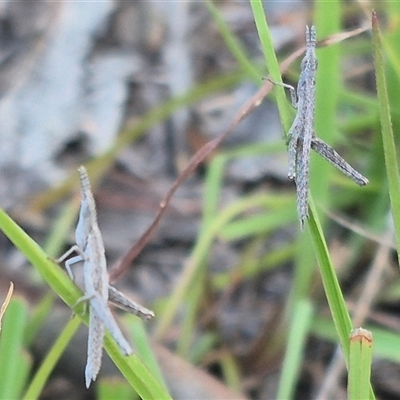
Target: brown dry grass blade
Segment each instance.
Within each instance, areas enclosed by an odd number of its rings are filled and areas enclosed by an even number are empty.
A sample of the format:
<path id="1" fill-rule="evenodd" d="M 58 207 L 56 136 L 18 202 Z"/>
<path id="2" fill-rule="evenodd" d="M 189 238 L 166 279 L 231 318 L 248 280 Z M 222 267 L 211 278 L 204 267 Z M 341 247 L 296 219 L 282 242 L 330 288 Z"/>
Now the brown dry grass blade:
<path id="1" fill-rule="evenodd" d="M 367 31 L 371 31 L 371 27 L 368 20 L 368 25 L 363 26 L 350 31 L 342 32 L 334 34 L 331 35 L 322 40 L 318 41 L 318 47 L 324 47 L 333 45 L 338 43 L 342 41 L 358 35 Z"/>
<path id="2" fill-rule="evenodd" d="M 236 127 L 239 123 L 251 113 L 255 108 L 259 106 L 272 89 L 273 85 L 270 81 L 265 80 L 263 84 L 257 92 L 238 110 L 233 121 L 227 130 L 216 138 L 208 142 L 193 155 L 188 164 L 175 181 L 160 204 L 159 210 L 151 224 L 139 239 L 126 254 L 116 261 L 109 271 L 109 276 L 110 282 L 114 281 L 124 273 L 148 242 L 158 225 L 171 199 L 175 192 L 179 187 L 195 170 L 217 147 Z M 333 35 L 318 43 L 323 45 L 332 44 L 365 31 L 367 28 L 359 28 L 344 34 Z M 303 54 L 305 50 L 305 45 L 291 54 L 281 63 L 280 68 L 281 74 L 285 73 L 291 64 L 293 62 Z"/>
<path id="3" fill-rule="evenodd" d="M 6 298 L 1 306 L 0 311 L 0 330 L 1 332 L 2 321 L 4 314 L 7 308 L 12 296 L 14 288 L 14 286 L 13 282 L 10 282 L 10 284 L 8 292 L 6 296 Z"/>

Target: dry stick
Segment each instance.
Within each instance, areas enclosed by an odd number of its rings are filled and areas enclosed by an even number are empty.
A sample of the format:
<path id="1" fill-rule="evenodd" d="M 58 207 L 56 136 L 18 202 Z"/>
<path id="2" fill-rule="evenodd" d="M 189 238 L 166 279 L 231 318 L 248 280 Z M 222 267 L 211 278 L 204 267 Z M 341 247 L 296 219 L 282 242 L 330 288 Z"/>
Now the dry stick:
<path id="1" fill-rule="evenodd" d="M 85 381 L 87 389 L 96 378 L 101 367 L 103 343 L 106 327 L 124 354 L 128 355 L 132 353 L 131 346 L 126 340 L 116 322 L 108 306 L 109 299 L 123 307 L 146 319 L 154 316 L 153 312 L 131 301 L 120 292 L 109 285 L 103 239 L 97 221 L 96 208 L 90 185 L 89 179 L 85 168 L 82 165 L 79 169 L 81 184 L 81 205 L 77 227 L 75 233 L 76 244 L 57 261 L 61 262 L 74 253 L 78 254 L 64 262 L 69 275 L 73 281 L 74 277 L 71 267 L 74 263 L 83 262 L 83 272 L 85 288 L 84 296 L 77 300 L 77 304 L 83 301 L 89 301 L 89 313 L 88 357 L 85 372 Z"/>
<path id="2" fill-rule="evenodd" d="M 110 281 L 113 282 L 126 271 L 131 263 L 137 256 L 147 243 L 162 217 L 173 195 L 180 185 L 193 173 L 200 163 L 206 159 L 217 147 L 233 130 L 238 124 L 244 118 L 255 108 L 260 104 L 266 95 L 270 92 L 272 85 L 270 82 L 266 82 L 255 95 L 251 97 L 239 111 L 230 127 L 222 134 L 216 138 L 208 142 L 198 150 L 190 160 L 188 164 L 175 181 L 160 204 L 160 208 L 153 221 L 149 227 L 140 238 L 126 254 L 113 265 L 109 272 Z"/>
<path id="3" fill-rule="evenodd" d="M 0 331 L 1 333 L 2 321 L 3 317 L 5 313 L 10 301 L 14 290 L 14 286 L 13 282 L 10 282 L 9 289 L 7 293 L 6 297 L 0 309 Z"/>
<path id="4" fill-rule="evenodd" d="M 376 244 L 384 245 L 389 247 L 393 250 L 398 250 L 394 241 L 388 241 L 381 235 L 373 233 L 367 229 L 362 227 L 358 222 L 352 221 L 349 219 L 344 217 L 337 213 L 328 210 L 321 205 L 319 205 L 323 212 L 332 220 L 343 227 L 369 240 L 378 243 Z"/>
<path id="5" fill-rule="evenodd" d="M 162 217 L 172 197 L 181 184 L 191 175 L 201 162 L 203 162 L 217 147 L 236 127 L 240 122 L 244 119 L 257 107 L 261 104 L 264 98 L 268 95 L 271 90 L 273 85 L 270 81 L 266 81 L 260 88 L 238 111 L 232 123 L 226 131 L 216 138 L 208 142 L 197 151 L 189 161 L 189 163 L 174 182 L 161 202 L 159 210 L 150 226 L 148 228 L 126 254 L 118 260 L 116 262 L 109 271 L 109 276 L 110 282 L 114 282 L 119 277 L 127 270 L 132 262 L 146 245 Z M 280 70 L 282 74 L 289 68 L 290 64 L 301 55 L 304 49 L 299 49 L 282 62 Z"/>
<path id="6" fill-rule="evenodd" d="M 147 243 L 155 230 L 164 213 L 165 212 L 170 200 L 180 185 L 192 174 L 199 164 L 211 154 L 215 149 L 233 130 L 240 122 L 244 119 L 257 107 L 258 107 L 271 90 L 273 84 L 269 81 L 266 81 L 261 87 L 238 111 L 232 123 L 226 131 L 216 138 L 207 143 L 201 148 L 195 154 L 190 160 L 188 164 L 175 181 L 160 204 L 160 207 L 153 221 L 137 242 L 131 247 L 125 255 L 115 262 L 109 271 L 109 275 L 110 283 L 114 281 L 124 273 L 128 268 Z M 292 63 L 303 54 L 307 47 L 303 46 L 294 52 L 283 61 L 280 65 L 280 71 L 283 75 Z M 364 32 L 367 28 L 358 28 L 353 31 L 341 34 L 340 38 L 343 40 Z M 324 41 L 328 44 L 330 36 Z M 332 40 L 336 43 L 338 39 Z M 336 38 L 337 34 L 331 37 Z"/>
<path id="7" fill-rule="evenodd" d="M 341 32 L 330 35 L 324 39 L 318 41 L 317 43 L 317 47 L 324 47 L 333 45 L 341 42 L 345 40 L 358 35 L 367 31 L 371 31 L 371 25 L 369 20 L 369 16 L 368 18 L 365 22 L 364 26 L 362 26 L 351 31 L 345 32 Z"/>

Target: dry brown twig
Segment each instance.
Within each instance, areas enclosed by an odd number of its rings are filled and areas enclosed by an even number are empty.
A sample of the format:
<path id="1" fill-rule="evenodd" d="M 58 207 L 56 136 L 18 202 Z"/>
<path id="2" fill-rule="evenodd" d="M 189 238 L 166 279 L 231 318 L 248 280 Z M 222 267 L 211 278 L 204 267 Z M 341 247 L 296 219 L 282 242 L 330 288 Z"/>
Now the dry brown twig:
<path id="1" fill-rule="evenodd" d="M 121 257 L 116 261 L 109 271 L 109 275 L 110 283 L 114 281 L 124 273 L 135 259 L 148 242 L 153 234 L 166 210 L 171 199 L 175 192 L 179 187 L 196 169 L 219 145 L 236 127 L 239 123 L 249 115 L 255 108 L 259 106 L 272 89 L 273 85 L 270 81 L 264 80 L 263 84 L 257 92 L 238 110 L 233 121 L 226 131 L 214 139 L 208 142 L 204 145 L 195 153 L 181 173 L 176 179 L 160 204 L 160 207 L 153 221 L 135 244 Z M 333 35 L 317 43 L 317 47 L 333 44 L 362 33 L 368 29 L 364 27 L 349 32 Z M 294 52 L 281 62 L 280 67 L 281 74 L 284 74 L 292 63 L 304 53 L 306 46 L 303 46 Z"/>

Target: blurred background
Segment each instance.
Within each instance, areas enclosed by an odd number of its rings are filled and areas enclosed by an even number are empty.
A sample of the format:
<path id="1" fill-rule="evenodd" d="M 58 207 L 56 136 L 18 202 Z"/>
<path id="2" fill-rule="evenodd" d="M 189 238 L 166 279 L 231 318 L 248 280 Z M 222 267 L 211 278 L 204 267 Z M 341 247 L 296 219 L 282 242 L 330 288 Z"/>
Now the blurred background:
<path id="1" fill-rule="evenodd" d="M 226 131 L 243 105 L 258 91 L 268 73 L 249 1 L 217 1 L 215 10 L 204 2 L 111 1 L 85 2 L 1 1 L 0 5 L 0 205 L 53 257 L 58 257 L 72 245 L 79 199 L 77 167 L 88 162 L 109 266 L 128 251 L 152 222 L 168 189 L 193 156 L 204 144 Z M 277 399 L 282 365 L 296 307 L 305 296 L 312 307 L 299 370 L 291 393 L 292 399 L 345 398 L 346 383 L 336 347 L 336 340 L 308 232 L 299 235 L 294 183 L 287 180 L 287 156 L 283 130 L 272 92 L 212 153 L 180 187 L 146 247 L 115 286 L 156 313 L 155 320 L 144 323 L 173 399 Z M 328 244 L 348 305 L 359 324 L 374 323 L 379 331 L 399 341 L 399 285 L 380 133 L 370 31 L 318 50 L 319 68 L 317 79 L 316 134 L 335 148 L 371 182 L 367 188 L 359 188 L 324 161 L 312 155 L 311 192 L 323 223 Z M 369 25 L 372 4 L 365 2 L 263 2 L 278 61 L 305 45 L 305 25 L 316 25 L 318 39 Z M 95 387 L 86 392 L 83 381 L 87 341 L 86 326 L 73 340 L 46 385 L 41 399 L 97 399 Z M 28 300 L 31 319 L 49 291 L 35 270 L 4 236 L 0 236 L 1 250 L 0 294 L 4 297 L 10 280 L 15 284 L 17 294 Z M 380 14 L 388 52 L 388 84 L 395 128 L 398 123 L 398 78 L 395 55 L 399 45 L 399 5 L 382 2 L 375 4 Z M 61 301 L 54 303 L 25 350 L 33 372 L 72 313 Z M 387 399 L 400 397 L 399 370 L 400 355 L 391 349 L 379 349 L 372 379 L 377 392 Z M 244 70 L 222 32 L 218 17 L 247 57 L 257 74 Z M 296 59 L 282 79 L 296 86 L 300 61 Z M 106 357 L 99 379 L 118 373 Z M 337 375 L 329 375 L 335 362 L 339 365 Z M 183 285 L 182 295 L 177 294 L 178 285 Z M 357 312 L 361 298 L 364 309 Z"/>

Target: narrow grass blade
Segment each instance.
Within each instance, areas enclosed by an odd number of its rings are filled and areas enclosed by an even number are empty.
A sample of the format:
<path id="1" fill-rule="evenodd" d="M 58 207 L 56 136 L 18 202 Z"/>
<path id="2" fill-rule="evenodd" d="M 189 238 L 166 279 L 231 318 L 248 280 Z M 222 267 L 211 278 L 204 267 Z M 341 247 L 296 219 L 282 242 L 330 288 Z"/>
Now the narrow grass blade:
<path id="1" fill-rule="evenodd" d="M 220 153 L 214 158 L 208 167 L 205 183 L 205 193 L 203 203 L 203 213 L 202 228 L 206 227 L 216 216 L 223 184 L 224 170 L 225 172 L 226 165 L 230 160 L 241 157 L 253 157 L 281 152 L 284 148 L 282 141 L 275 143 L 259 143 L 247 145 Z"/>
<path id="2" fill-rule="evenodd" d="M 199 276 L 199 271 L 203 265 L 209 254 L 211 246 L 216 236 L 228 222 L 242 213 L 250 209 L 258 207 L 268 207 L 271 203 L 276 201 L 276 196 L 267 195 L 260 195 L 256 195 L 243 198 L 226 207 L 223 211 L 214 217 L 213 221 L 202 230 L 195 247 L 190 258 L 187 262 L 182 273 L 179 281 L 174 291 L 169 298 L 167 306 L 164 312 L 160 317 L 154 335 L 155 338 L 160 339 L 171 325 L 179 306 L 183 301 L 185 296 L 190 288 L 194 278 Z"/>
<path id="3" fill-rule="evenodd" d="M 172 400 L 172 399 L 165 389 L 153 376 L 139 358 L 138 356 L 134 355 L 127 357 L 122 356 L 119 347 L 111 337 L 110 335 L 106 335 L 105 340 L 105 347 L 109 356 L 117 366 L 120 371 L 135 390 L 143 399 L 166 400 Z"/>
<path id="4" fill-rule="evenodd" d="M 221 360 L 221 365 L 222 373 L 225 379 L 224 380 L 229 388 L 237 393 L 241 393 L 241 372 L 238 363 L 238 361 L 231 352 L 227 352 L 222 355 Z"/>
<path id="5" fill-rule="evenodd" d="M 352 324 L 340 287 L 328 250 L 327 246 L 315 208 L 312 197 L 310 195 L 310 213 L 309 226 L 318 263 L 322 279 L 325 292 L 329 306 L 344 356 L 347 368 L 349 364 L 349 343 L 348 338 L 352 329 Z M 371 385 L 369 385 L 369 399 L 375 398 Z"/>
<path id="6" fill-rule="evenodd" d="M 74 306 L 82 294 L 64 271 L 53 262 L 34 240 L 27 235 L 1 208 L 0 210 L 0 228 L 10 240 L 24 255 L 40 273 L 49 285 L 70 307 Z M 121 353 L 118 346 L 108 333 L 105 339 L 105 348 L 115 364 L 141 397 L 148 399 L 171 399 L 166 391 L 147 369 L 137 356 L 124 357 Z M 83 315 L 77 314 L 81 320 L 87 324 L 88 320 L 87 315 Z"/>
<path id="7" fill-rule="evenodd" d="M 10 302 L 4 317 L 2 330 L 0 338 L 0 399 L 15 399 L 20 397 L 20 393 L 24 383 L 21 379 L 26 378 L 27 364 L 28 360 L 23 354 L 23 342 L 24 332 L 28 314 L 27 303 L 21 299 L 13 298 Z"/>
<path id="8" fill-rule="evenodd" d="M 112 399 L 125 400 L 135 400 L 134 394 L 131 387 L 123 380 L 119 378 L 101 378 L 98 383 L 97 390 L 97 395 L 96 399 L 101 400 L 108 400 Z"/>
<path id="9" fill-rule="evenodd" d="M 349 347 L 348 338 L 352 328 L 351 320 L 349 315 L 331 259 L 329 253 L 328 249 L 314 205 L 311 195 L 310 198 L 310 214 L 309 225 L 314 248 L 320 271 L 327 299 L 332 315 L 337 333 L 342 347 L 346 362 L 348 364 Z"/>
<path id="10" fill-rule="evenodd" d="M 315 131 L 317 136 L 319 136 L 330 145 L 334 146 L 337 133 L 337 114 L 339 95 L 341 80 L 340 45 L 334 45 L 326 47 L 317 51 L 318 57 L 318 68 L 316 82 L 315 121 Z M 329 2 L 321 1 L 315 3 L 314 12 L 314 19 L 313 23 L 316 27 L 319 38 L 323 38 L 340 31 L 341 13 L 341 6 L 340 2 Z M 333 173 L 333 169 L 324 160 L 319 157 L 314 157 L 311 168 L 310 179 L 310 185 L 315 198 L 317 198 L 320 203 L 329 208 L 329 204 L 332 199 L 331 192 L 329 191 L 330 177 Z"/>
<path id="11" fill-rule="evenodd" d="M 369 399 L 372 352 L 372 333 L 362 328 L 357 328 L 351 332 L 350 339 L 349 338 L 350 346 L 349 371 L 348 380 L 348 400 Z"/>
<path id="12" fill-rule="evenodd" d="M 302 363 L 302 356 L 313 314 L 313 308 L 311 303 L 307 300 L 302 300 L 295 305 L 293 315 L 294 316 L 289 327 L 289 334 L 287 347 L 278 389 L 277 398 L 280 399 L 292 399 L 294 391 L 299 375 L 300 370 Z"/>
<path id="13" fill-rule="evenodd" d="M 262 0 L 250 0 L 251 5 L 256 26 L 263 50 L 267 68 L 271 78 L 275 82 L 282 83 L 282 81 L 279 64 L 277 60 L 271 34 L 266 19 Z M 275 91 L 281 122 L 285 132 L 287 132 L 290 127 L 292 117 L 286 97 L 284 87 L 280 85 L 275 85 Z"/>
<path id="14" fill-rule="evenodd" d="M 229 27 L 223 19 L 221 14 L 217 7 L 210 1 L 206 1 L 206 5 L 210 12 L 226 44 L 230 51 L 237 61 L 241 67 L 257 84 L 261 83 L 260 75 L 257 69 L 253 65 L 251 61 L 245 52 L 241 44 L 232 32 Z"/>
<path id="15" fill-rule="evenodd" d="M 9 289 L 3 304 L 1 305 L 0 314 L 0 331 L 1 333 L 2 320 L 10 301 L 13 293 L 14 287 L 14 285 L 11 281 L 10 284 Z"/>
<path id="16" fill-rule="evenodd" d="M 206 268 L 206 258 L 204 258 L 202 262 L 198 267 L 196 272 L 197 272 L 193 279 L 194 284 L 190 288 L 185 299 L 185 314 L 181 322 L 180 335 L 177 345 L 177 354 L 183 358 L 187 358 L 189 354 L 191 345 L 193 345 L 196 328 L 196 324 L 198 324 L 198 315 L 202 302 L 206 295 L 206 277 L 207 273 Z"/>
<path id="17" fill-rule="evenodd" d="M 226 240 L 241 240 L 252 236 L 269 233 L 293 222 L 297 221 L 297 214 L 294 209 L 289 209 L 282 206 L 274 210 L 270 210 L 265 213 L 257 213 L 256 215 L 247 217 L 233 221 L 226 225 L 221 231 L 219 236 Z M 292 202 L 291 197 L 289 202 Z"/>
<path id="18" fill-rule="evenodd" d="M 392 214 L 395 228 L 396 235 L 397 249 L 400 249 L 400 183 L 399 170 L 392 126 L 389 101 L 386 82 L 385 71 L 385 67 L 383 58 L 378 19 L 375 11 L 372 16 L 373 47 L 374 47 L 376 81 L 379 105 L 381 128 L 382 137 L 387 174 L 389 185 L 389 193 L 390 197 Z M 399 264 L 400 266 L 400 260 L 398 259 Z"/>
<path id="19" fill-rule="evenodd" d="M 32 239 L 0 208 L 0 228 L 9 239 L 24 255 L 28 260 L 39 272 L 53 290 L 58 293 L 61 298 L 70 306 L 74 305 L 77 299 L 82 295 L 74 283 L 70 280 L 65 272 L 53 262 L 37 243 Z"/>
<path id="20" fill-rule="evenodd" d="M 25 346 L 30 346 L 37 336 L 42 327 L 44 322 L 49 315 L 53 307 L 54 301 L 56 297 L 54 292 L 49 292 L 44 296 L 31 312 L 30 316 L 25 333 L 24 340 Z"/>
<path id="21" fill-rule="evenodd" d="M 290 262 L 294 257 L 296 245 L 291 244 L 287 245 L 280 246 L 276 249 L 270 250 L 263 256 L 261 258 L 257 256 L 243 260 L 240 264 L 229 270 L 215 274 L 212 278 L 212 285 L 215 290 L 225 290 L 229 285 L 233 285 L 233 282 L 237 282 L 239 276 L 242 280 L 255 278 L 258 273 L 265 271 L 269 271 L 285 263 Z"/>
<path id="22" fill-rule="evenodd" d="M 373 332 L 374 344 L 374 356 L 399 364 L 400 362 L 400 337 L 397 331 L 393 331 L 379 327 L 375 325 L 367 325 L 366 328 Z M 313 322 L 311 330 L 314 336 L 336 343 L 337 337 L 332 321 L 324 317 L 316 317 Z"/>
<path id="23" fill-rule="evenodd" d="M 335 329 L 340 343 L 344 358 L 345 363 L 348 368 L 349 361 L 349 346 L 348 339 L 352 326 L 351 320 L 348 312 L 346 306 L 336 274 L 332 263 L 322 229 L 313 201 L 311 194 L 309 200 L 309 229 L 312 240 L 315 253 L 325 293 L 333 320 Z"/>
<path id="24" fill-rule="evenodd" d="M 153 349 L 146 332 L 144 327 L 144 323 L 141 319 L 129 316 L 131 323 L 130 325 L 132 330 L 137 352 L 143 362 L 157 380 L 161 383 L 166 387 L 166 384 L 154 353 L 154 349 Z"/>
<path id="25" fill-rule="evenodd" d="M 75 317 L 69 321 L 64 329 L 46 356 L 29 385 L 23 398 L 25 400 L 38 399 L 50 375 L 61 356 L 80 325 L 80 320 Z"/>

